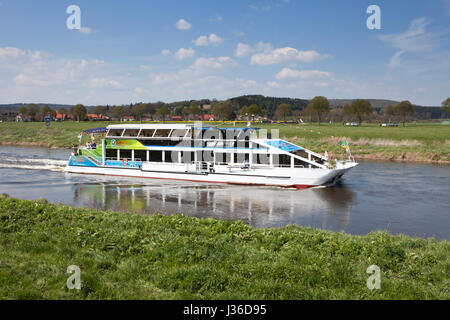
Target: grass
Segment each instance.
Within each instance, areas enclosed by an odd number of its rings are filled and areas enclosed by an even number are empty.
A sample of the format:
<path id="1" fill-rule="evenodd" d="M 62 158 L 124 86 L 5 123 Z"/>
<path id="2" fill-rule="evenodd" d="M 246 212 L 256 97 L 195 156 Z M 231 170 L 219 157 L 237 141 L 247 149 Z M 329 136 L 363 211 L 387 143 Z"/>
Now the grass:
<path id="1" fill-rule="evenodd" d="M 28 201 L 9 198 L 5 195 L 0 198 L 0 299 L 450 299 L 450 244 L 446 241 L 437 242 L 433 239 L 417 239 L 380 232 L 359 236 L 323 231 L 310 228 L 291 226 L 278 229 L 255 229 L 242 223 L 192 218 L 180 215 L 166 216 L 159 215 L 149 216 L 98 211 L 48 203 L 44 200 Z M 366 287 L 367 267 L 374 264 L 381 268 L 381 289 L 371 291 Z M 66 289 L 67 268 L 70 264 L 81 267 L 81 290 Z"/>
<path id="2" fill-rule="evenodd" d="M 353 154 L 358 158 L 386 159 L 409 161 L 420 161 L 450 163 L 450 126 L 429 123 L 409 124 L 405 127 L 390 128 L 380 127 L 375 124 L 364 124 L 359 127 L 347 127 L 340 124 L 332 124 L 328 124 L 287 125 L 287 126 L 275 124 L 267 125 L 254 125 L 266 129 L 279 129 L 279 136 L 293 142 L 321 153 L 326 150 L 331 154 L 337 156 L 343 156 L 344 150 L 339 145 L 337 138 L 344 138 L 349 141 Z M 53 123 L 47 128 L 44 123 L 16 123 L 10 122 L 0 123 L 0 143 L 6 144 L 29 145 L 47 147 L 63 147 L 67 148 L 77 143 L 77 136 L 81 131 L 95 127 L 106 126 L 112 122 L 78 122 L 67 121 L 58 123 Z"/>

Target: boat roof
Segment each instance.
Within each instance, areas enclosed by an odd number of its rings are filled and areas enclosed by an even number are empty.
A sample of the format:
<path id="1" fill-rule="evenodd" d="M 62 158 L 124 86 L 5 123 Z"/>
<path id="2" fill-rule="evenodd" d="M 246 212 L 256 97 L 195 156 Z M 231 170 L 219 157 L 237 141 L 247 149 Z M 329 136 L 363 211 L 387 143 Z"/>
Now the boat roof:
<path id="1" fill-rule="evenodd" d="M 220 130 L 241 130 L 245 131 L 250 130 L 258 130 L 261 128 L 241 127 L 220 127 L 208 125 L 198 124 L 141 124 L 137 123 L 135 124 L 125 124 L 109 125 L 106 129 L 188 129 L 195 128 L 205 130 L 213 129 Z"/>

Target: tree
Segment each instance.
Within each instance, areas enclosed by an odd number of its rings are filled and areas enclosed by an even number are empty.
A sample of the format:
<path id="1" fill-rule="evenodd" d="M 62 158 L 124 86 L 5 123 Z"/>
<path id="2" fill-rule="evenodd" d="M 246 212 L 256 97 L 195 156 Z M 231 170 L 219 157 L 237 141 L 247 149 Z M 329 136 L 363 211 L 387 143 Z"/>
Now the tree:
<path id="1" fill-rule="evenodd" d="M 147 106 L 144 104 L 137 104 L 132 108 L 132 112 L 133 114 L 136 118 L 136 120 L 142 121 L 142 117 L 147 111 Z"/>
<path id="2" fill-rule="evenodd" d="M 315 96 L 310 102 L 307 108 L 309 108 L 309 113 L 317 115 L 319 126 L 322 118 L 322 115 L 329 112 L 330 111 L 330 107 L 329 102 L 327 98 L 323 96 Z"/>
<path id="3" fill-rule="evenodd" d="M 231 119 L 233 115 L 233 111 L 229 102 L 218 102 L 220 103 L 216 103 L 212 108 L 212 111 L 215 117 L 222 121 L 229 120 Z"/>
<path id="4" fill-rule="evenodd" d="M 190 107 L 184 107 L 182 110 L 182 114 L 185 120 L 189 120 L 189 116 L 191 111 L 190 112 Z"/>
<path id="5" fill-rule="evenodd" d="M 106 109 L 107 111 L 106 107 L 99 105 L 95 107 L 94 106 L 93 113 L 95 114 L 100 118 L 104 115 L 106 114 Z"/>
<path id="6" fill-rule="evenodd" d="M 388 121 L 389 123 L 391 122 L 391 118 L 394 114 L 395 116 L 395 107 L 393 105 L 389 104 L 385 107 L 383 114 L 384 112 L 384 115 L 388 117 Z"/>
<path id="7" fill-rule="evenodd" d="M 359 124 L 361 124 L 363 115 L 371 114 L 373 111 L 372 107 L 369 101 L 362 99 L 356 99 L 351 104 L 345 104 L 344 106 L 344 110 L 346 114 L 351 115 L 356 115 Z"/>
<path id="8" fill-rule="evenodd" d="M 58 113 L 62 115 L 63 115 L 62 118 L 62 120 L 65 120 L 66 116 L 68 112 L 67 111 L 64 107 L 62 107 L 58 109 L 57 112 Z"/>
<path id="9" fill-rule="evenodd" d="M 166 117 L 166 116 L 170 114 L 170 111 L 168 107 L 167 106 L 163 106 L 157 110 L 157 115 L 161 116 L 163 120 L 163 122 L 165 121 Z"/>
<path id="10" fill-rule="evenodd" d="M 262 111 L 260 107 L 256 104 L 252 104 L 246 108 L 245 111 L 248 115 L 262 115 Z"/>
<path id="11" fill-rule="evenodd" d="M 183 115 L 184 106 L 180 105 L 179 105 L 175 107 L 174 111 L 174 115 L 181 116 Z"/>
<path id="12" fill-rule="evenodd" d="M 403 118 L 403 126 L 405 126 L 406 118 L 411 115 L 414 114 L 415 111 L 413 106 L 412 105 L 409 101 L 401 101 L 395 108 L 395 113 Z"/>
<path id="13" fill-rule="evenodd" d="M 442 102 L 442 106 L 441 108 L 446 114 L 450 114 L 450 97 L 448 98 Z"/>
<path id="14" fill-rule="evenodd" d="M 45 105 L 41 108 L 40 112 L 42 115 L 42 116 L 46 117 L 44 116 L 49 116 L 54 117 L 56 113 L 54 110 L 47 105 Z"/>
<path id="15" fill-rule="evenodd" d="M 281 119 L 285 120 L 287 116 L 289 116 L 292 112 L 291 106 L 289 104 L 283 103 L 279 105 L 278 106 L 275 112 L 275 116 L 279 119 Z"/>
<path id="16" fill-rule="evenodd" d="M 193 116 L 194 120 L 196 119 L 196 115 L 201 115 L 202 113 L 202 111 L 198 104 L 194 103 L 192 103 L 189 108 L 190 112 Z"/>
<path id="17" fill-rule="evenodd" d="M 31 117 L 34 121 L 35 116 L 38 114 L 40 109 L 38 105 L 34 104 L 28 104 L 27 109 L 27 115 Z"/>
<path id="18" fill-rule="evenodd" d="M 80 122 L 80 120 L 84 120 L 86 116 L 87 112 L 86 108 L 81 104 L 74 105 L 76 106 L 71 107 L 70 112 L 75 119 L 77 119 L 77 122 Z"/>
<path id="19" fill-rule="evenodd" d="M 19 106 L 18 113 L 23 115 L 27 114 L 27 107 L 23 106 L 21 106 L 20 108 Z"/>
<path id="20" fill-rule="evenodd" d="M 116 106 L 111 109 L 112 116 L 119 118 L 120 122 L 121 121 L 123 117 L 126 113 L 126 111 L 124 107 L 122 106 Z"/>

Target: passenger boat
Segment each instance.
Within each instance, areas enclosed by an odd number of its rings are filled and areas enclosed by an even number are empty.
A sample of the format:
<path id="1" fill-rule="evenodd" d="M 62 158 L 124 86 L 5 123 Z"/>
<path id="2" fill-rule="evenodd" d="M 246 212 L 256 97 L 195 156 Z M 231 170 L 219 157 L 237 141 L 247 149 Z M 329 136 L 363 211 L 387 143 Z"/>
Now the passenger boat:
<path id="1" fill-rule="evenodd" d="M 298 189 L 329 184 L 341 178 L 346 171 L 358 165 L 351 156 L 346 160 L 331 160 L 326 156 L 266 134 L 258 128 L 245 127 L 241 128 L 234 127 L 226 128 L 196 124 L 122 124 L 88 130 L 84 134 L 102 134 L 101 143 L 75 147 L 66 167 L 65 172 L 146 178 L 183 180 L 199 182 L 256 185 L 266 185 L 296 188 Z"/>

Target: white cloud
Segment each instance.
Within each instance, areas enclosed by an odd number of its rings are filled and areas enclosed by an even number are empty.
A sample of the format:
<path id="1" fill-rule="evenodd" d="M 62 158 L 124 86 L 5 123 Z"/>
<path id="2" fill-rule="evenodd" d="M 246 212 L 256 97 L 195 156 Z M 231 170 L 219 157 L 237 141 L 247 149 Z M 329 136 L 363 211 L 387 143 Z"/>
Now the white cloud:
<path id="1" fill-rule="evenodd" d="M 216 46 L 222 43 L 223 41 L 223 39 L 218 36 L 214 34 L 210 34 L 209 36 L 199 36 L 196 40 L 192 41 L 198 46 L 210 46 L 208 45 Z"/>
<path id="2" fill-rule="evenodd" d="M 11 68 L 15 68 L 19 65 L 37 63 L 35 62 L 41 61 L 51 56 L 47 53 L 40 51 L 22 50 L 17 48 L 11 47 L 4 47 L 0 49 L 0 67 Z"/>
<path id="3" fill-rule="evenodd" d="M 288 68 L 283 68 L 282 70 L 275 75 L 275 78 L 279 80 L 286 79 L 301 79 L 322 78 L 329 78 L 333 75 L 329 72 L 322 71 L 316 70 L 295 70 Z"/>
<path id="4" fill-rule="evenodd" d="M 79 60 L 71 59 L 55 59 L 48 53 L 39 51 L 23 50 L 11 47 L 0 48 L 0 70 L 8 70 L 16 74 L 13 78 L 14 83 L 18 85 L 35 86 L 40 86 L 61 85 L 81 80 L 82 76 L 90 72 L 94 72 L 103 66 L 103 61 L 95 59 L 90 61 L 83 59 Z"/>
<path id="5" fill-rule="evenodd" d="M 405 32 L 394 34 L 380 35 L 379 39 L 389 44 L 398 50 L 391 58 L 388 65 L 392 68 L 398 67 L 404 63 L 403 56 L 408 53 L 418 53 L 432 50 L 435 44 L 436 35 L 426 31 L 426 26 L 430 23 L 426 18 L 422 17 L 423 18 L 414 19 L 411 23 L 409 28 Z"/>
<path id="6" fill-rule="evenodd" d="M 101 88 L 110 87 L 115 89 L 119 89 L 123 87 L 123 85 L 118 81 L 114 80 L 110 80 L 103 78 L 94 78 L 85 82 L 84 85 L 91 88 Z"/>
<path id="7" fill-rule="evenodd" d="M 268 86 L 274 88 L 279 88 L 280 86 L 277 82 L 273 81 L 270 81 L 266 83 L 267 85 Z"/>
<path id="8" fill-rule="evenodd" d="M 165 56 L 171 55 L 171 51 L 167 49 L 163 49 L 161 52 L 162 55 Z"/>
<path id="9" fill-rule="evenodd" d="M 235 56 L 238 57 L 244 57 L 248 55 L 252 52 L 252 50 L 251 46 L 243 43 L 238 43 L 237 47 L 235 51 Z"/>
<path id="10" fill-rule="evenodd" d="M 289 47 L 285 47 L 263 53 L 259 53 L 255 54 L 251 57 L 251 64 L 264 65 L 269 65 L 282 63 L 297 62 L 310 62 L 314 61 L 328 57 L 329 55 L 321 54 L 313 50 L 305 51 L 301 51 L 294 48 Z"/>
<path id="11" fill-rule="evenodd" d="M 207 58 L 201 57 L 196 59 L 194 63 L 187 68 L 179 70 L 178 72 L 166 73 L 150 73 L 149 77 L 151 78 L 152 84 L 158 85 L 162 84 L 180 82 L 189 83 L 195 78 L 209 76 L 236 66 L 237 64 L 232 58 L 224 56 L 214 58 Z"/>
<path id="12" fill-rule="evenodd" d="M 195 50 L 191 48 L 187 49 L 183 48 L 181 48 L 176 52 L 174 53 L 174 57 L 179 60 L 184 60 L 182 59 L 188 58 L 194 56 L 195 52 Z"/>
<path id="13" fill-rule="evenodd" d="M 251 9 L 257 11 L 263 11 L 267 12 L 271 10 L 271 6 L 269 5 L 265 5 L 257 6 L 252 4 L 248 6 Z"/>
<path id="14" fill-rule="evenodd" d="M 235 51 L 235 56 L 240 57 L 244 57 L 254 52 L 264 53 L 271 52 L 269 51 L 273 50 L 273 46 L 270 43 L 258 42 L 255 47 L 256 48 L 252 48 L 250 45 L 242 43 L 238 43 L 237 47 Z"/>
<path id="15" fill-rule="evenodd" d="M 191 28 L 192 26 L 192 24 L 191 24 L 184 19 L 180 19 L 175 25 L 176 28 L 180 30 L 187 30 Z"/>
<path id="16" fill-rule="evenodd" d="M 222 56 L 221 57 L 213 58 L 204 58 L 202 57 L 197 59 L 191 67 L 192 69 L 197 71 L 214 70 L 218 70 L 223 69 L 227 67 L 232 67 L 236 66 L 236 62 L 232 59 L 230 57 Z"/>
<path id="17" fill-rule="evenodd" d="M 80 32 L 87 35 L 91 33 L 92 32 L 91 28 L 87 27 L 83 27 L 79 29 L 79 33 Z"/>
<path id="18" fill-rule="evenodd" d="M 421 17 L 412 21 L 408 30 L 402 33 L 384 35 L 380 35 L 379 38 L 384 41 L 389 43 L 394 47 L 402 51 L 421 51 L 426 50 L 431 48 L 434 36 L 431 34 L 426 32 L 426 26 L 430 23 L 425 17 Z"/>

